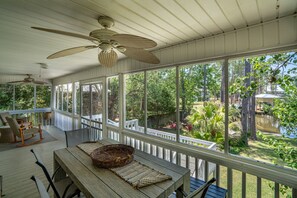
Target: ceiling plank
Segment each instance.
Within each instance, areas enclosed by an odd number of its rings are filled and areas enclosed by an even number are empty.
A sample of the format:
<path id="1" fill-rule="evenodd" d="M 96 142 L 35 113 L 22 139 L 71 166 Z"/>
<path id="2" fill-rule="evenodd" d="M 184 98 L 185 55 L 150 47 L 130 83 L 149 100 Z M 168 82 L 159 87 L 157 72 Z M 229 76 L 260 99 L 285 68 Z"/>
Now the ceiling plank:
<path id="1" fill-rule="evenodd" d="M 247 24 L 241 13 L 237 3 L 236 0 L 216 0 L 216 1 L 222 10 L 223 10 L 224 14 L 228 19 L 235 29 L 240 29 L 238 28 L 246 27 Z"/>
<path id="2" fill-rule="evenodd" d="M 201 0 L 197 2 L 200 4 L 198 5 L 202 6 L 202 9 L 205 10 L 205 11 L 211 19 L 211 20 L 215 22 L 217 26 L 219 26 L 221 30 L 225 31 L 223 32 L 229 31 L 234 29 L 234 27 L 226 17 L 216 2 L 217 1 Z M 229 6 L 234 6 L 234 4 L 230 4 Z"/>
<path id="3" fill-rule="evenodd" d="M 239 7 L 243 15 L 243 16 L 247 22 L 247 25 L 253 25 L 261 22 L 261 16 L 260 16 L 256 0 L 237 0 Z"/>

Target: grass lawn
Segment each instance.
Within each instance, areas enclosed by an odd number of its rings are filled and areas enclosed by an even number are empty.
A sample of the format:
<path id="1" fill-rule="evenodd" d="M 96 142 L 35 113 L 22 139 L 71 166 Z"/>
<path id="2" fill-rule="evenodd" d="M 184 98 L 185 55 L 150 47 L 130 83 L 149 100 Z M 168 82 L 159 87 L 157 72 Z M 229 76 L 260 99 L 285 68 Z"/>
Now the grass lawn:
<path id="1" fill-rule="evenodd" d="M 269 163 L 276 164 L 283 166 L 287 165 L 273 152 L 272 146 L 267 142 L 260 140 L 256 141 L 249 141 L 249 147 L 243 149 L 237 154 L 245 157 Z M 246 181 L 247 185 L 246 186 L 247 198 L 251 198 L 256 197 L 257 189 L 257 177 L 252 175 L 246 175 Z M 233 170 L 233 197 L 237 198 L 241 197 L 242 172 Z M 269 184 L 274 186 L 273 182 L 267 181 L 269 180 L 262 179 L 262 194 L 261 192 L 263 198 L 269 198 L 274 197 L 274 191 L 269 186 Z M 221 171 L 221 186 L 225 188 L 227 187 L 227 168 L 222 166 Z M 286 138 L 285 140 L 297 149 L 297 138 L 292 139 Z M 283 138 L 278 136 L 272 135 L 268 135 L 266 136 L 277 138 Z M 280 193 L 280 197 L 287 197 L 281 194 Z"/>

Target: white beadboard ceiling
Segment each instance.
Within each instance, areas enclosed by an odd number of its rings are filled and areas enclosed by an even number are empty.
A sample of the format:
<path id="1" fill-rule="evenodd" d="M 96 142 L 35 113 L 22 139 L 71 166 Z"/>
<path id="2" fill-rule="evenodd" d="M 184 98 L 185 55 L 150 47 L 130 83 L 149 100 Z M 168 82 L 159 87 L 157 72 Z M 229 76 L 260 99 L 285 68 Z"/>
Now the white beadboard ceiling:
<path id="1" fill-rule="evenodd" d="M 115 20 L 115 25 L 111 29 L 117 32 L 137 35 L 149 38 L 157 42 L 158 46 L 151 50 L 158 49 L 194 40 L 211 36 L 287 16 L 297 13 L 297 0 L 87 0 L 0 0 L 0 76 L 3 78 L 11 75 L 20 78 L 24 78 L 20 74 L 33 74 L 37 76 L 41 75 L 45 79 L 50 79 L 83 70 L 90 67 L 100 66 L 97 59 L 98 50 L 94 49 L 66 57 L 50 60 L 45 59 L 48 55 L 64 49 L 78 46 L 89 45 L 90 41 L 34 30 L 29 27 L 34 26 L 56 29 L 88 35 L 93 30 L 102 28 L 97 21 L 98 17 L 103 15 L 111 17 Z M 40 69 L 39 62 L 48 64 L 48 69 Z M 120 58 L 125 58 L 124 54 Z"/>

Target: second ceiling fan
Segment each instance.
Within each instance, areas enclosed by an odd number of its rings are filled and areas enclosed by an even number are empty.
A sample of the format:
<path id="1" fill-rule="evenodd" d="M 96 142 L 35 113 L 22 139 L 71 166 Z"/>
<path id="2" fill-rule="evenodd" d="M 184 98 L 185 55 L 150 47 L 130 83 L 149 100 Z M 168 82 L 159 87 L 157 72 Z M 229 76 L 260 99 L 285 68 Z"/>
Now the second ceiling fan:
<path id="1" fill-rule="evenodd" d="M 95 30 L 90 32 L 89 36 L 87 36 L 80 34 L 45 28 L 37 27 L 32 27 L 33 29 L 70 36 L 88 40 L 94 43 L 94 45 L 82 46 L 66 49 L 55 53 L 47 57 L 48 59 L 52 59 L 66 56 L 85 51 L 91 49 L 98 48 L 102 50 L 98 55 L 98 60 L 103 66 L 110 67 L 116 64 L 118 57 L 115 51 L 116 50 L 133 59 L 143 62 L 154 64 L 160 63 L 160 61 L 154 54 L 144 49 L 152 48 L 158 45 L 156 42 L 150 39 L 134 35 L 128 34 L 119 34 L 116 32 L 108 29 L 114 25 L 114 22 L 112 18 L 105 16 L 100 16 L 98 22 L 105 28 Z"/>

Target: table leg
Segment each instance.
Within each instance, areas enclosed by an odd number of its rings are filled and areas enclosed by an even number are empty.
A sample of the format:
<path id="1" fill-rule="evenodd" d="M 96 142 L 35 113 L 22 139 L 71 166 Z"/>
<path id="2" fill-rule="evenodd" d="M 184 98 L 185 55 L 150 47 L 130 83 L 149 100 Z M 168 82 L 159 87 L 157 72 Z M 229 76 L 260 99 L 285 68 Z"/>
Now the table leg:
<path id="1" fill-rule="evenodd" d="M 189 171 L 184 175 L 183 180 L 183 185 L 180 186 L 176 191 L 176 197 L 178 198 L 182 198 L 187 196 L 190 192 L 190 171 Z"/>
<path id="2" fill-rule="evenodd" d="M 54 156 L 54 168 L 55 172 L 54 175 L 55 173 L 54 181 L 56 182 L 61 180 L 62 179 L 66 178 L 66 173 L 61 167 L 57 160 L 55 158 L 55 153 Z"/>

